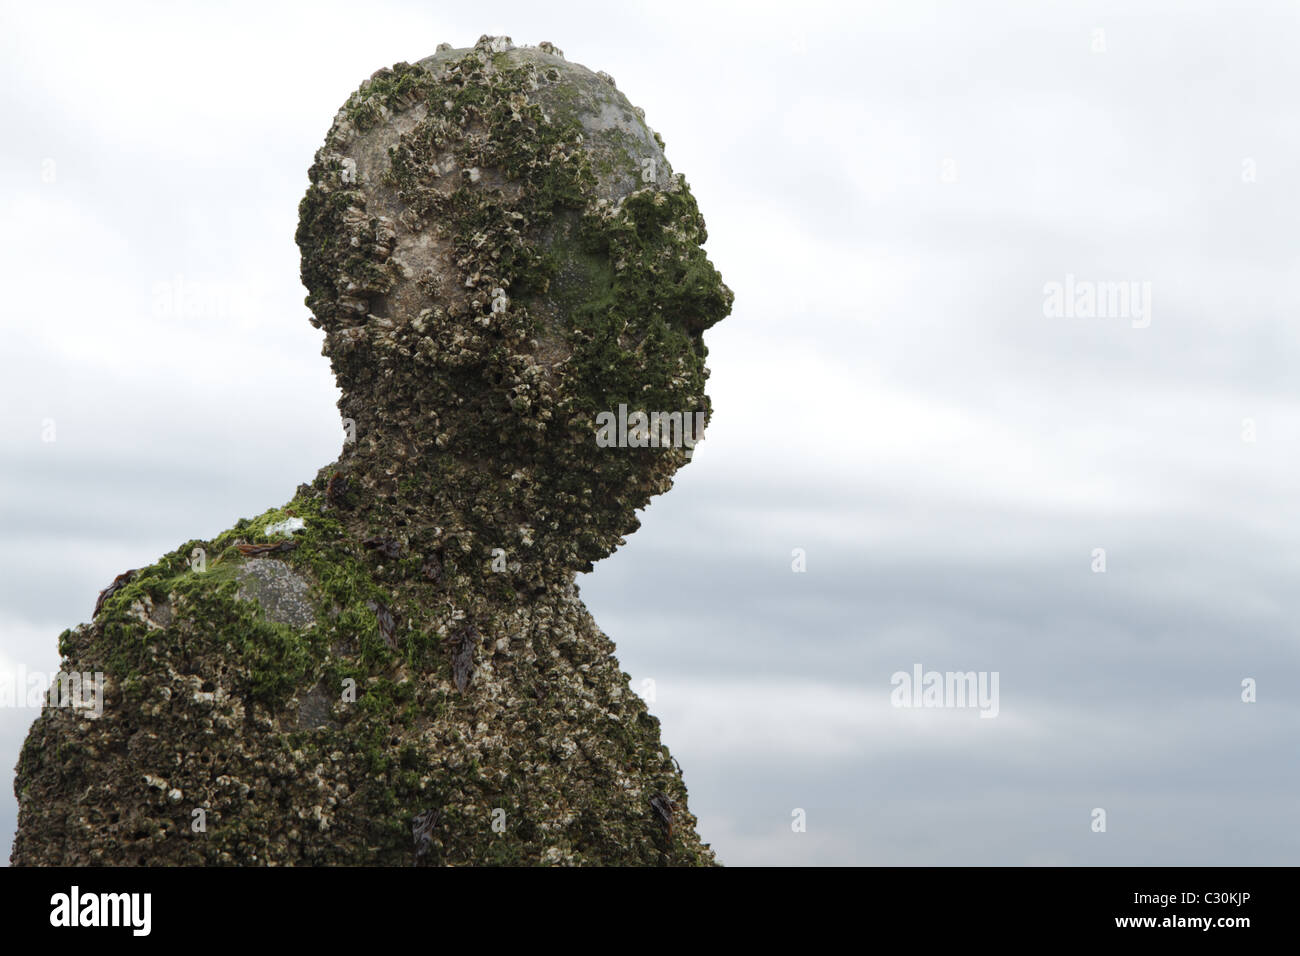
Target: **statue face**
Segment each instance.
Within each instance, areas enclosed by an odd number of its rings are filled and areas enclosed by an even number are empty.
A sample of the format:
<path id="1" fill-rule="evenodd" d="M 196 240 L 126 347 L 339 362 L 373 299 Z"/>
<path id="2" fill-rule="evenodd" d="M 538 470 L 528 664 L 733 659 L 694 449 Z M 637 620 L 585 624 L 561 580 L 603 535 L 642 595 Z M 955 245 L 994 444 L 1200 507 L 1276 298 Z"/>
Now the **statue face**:
<path id="1" fill-rule="evenodd" d="M 636 523 L 632 512 L 669 485 L 672 472 L 688 459 L 684 447 L 637 447 L 642 431 L 611 447 L 597 439 L 605 414 L 708 415 L 703 331 L 729 313 L 733 297 L 704 253 L 705 225 L 689 189 L 664 158 L 660 141 L 608 78 L 567 62 L 549 47 L 514 49 L 486 38 L 474 50 L 444 50 L 425 60 L 377 72 L 342 108 L 312 169 L 298 234 L 309 301 L 343 392 L 340 407 L 362 432 L 400 429 L 415 458 L 430 449 L 505 475 L 569 506 L 568 524 L 581 534 L 577 509 L 601 512 L 584 553 L 599 554 Z"/>

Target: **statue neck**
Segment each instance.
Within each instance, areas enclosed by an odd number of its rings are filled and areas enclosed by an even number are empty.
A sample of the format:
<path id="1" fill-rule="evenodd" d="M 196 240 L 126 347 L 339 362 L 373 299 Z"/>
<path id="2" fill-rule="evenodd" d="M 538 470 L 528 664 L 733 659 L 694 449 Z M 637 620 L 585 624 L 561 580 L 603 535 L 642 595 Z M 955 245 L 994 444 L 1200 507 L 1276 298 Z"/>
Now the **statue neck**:
<path id="1" fill-rule="evenodd" d="M 438 447 L 437 438 L 417 438 L 391 430 L 359 431 L 336 462 L 322 470 L 316 484 L 324 493 L 328 511 L 370 550 L 388 549 L 393 555 L 420 556 L 422 562 L 407 561 L 411 573 L 426 571 L 418 565 L 430 557 L 443 566 L 443 574 L 478 592 L 533 594 L 540 590 L 571 587 L 577 571 L 587 571 L 600 556 L 593 542 L 603 540 L 591 523 L 599 524 L 598 509 L 566 507 L 564 498 L 536 478 L 537 470 L 522 463 L 509 464 L 456 454 Z"/>

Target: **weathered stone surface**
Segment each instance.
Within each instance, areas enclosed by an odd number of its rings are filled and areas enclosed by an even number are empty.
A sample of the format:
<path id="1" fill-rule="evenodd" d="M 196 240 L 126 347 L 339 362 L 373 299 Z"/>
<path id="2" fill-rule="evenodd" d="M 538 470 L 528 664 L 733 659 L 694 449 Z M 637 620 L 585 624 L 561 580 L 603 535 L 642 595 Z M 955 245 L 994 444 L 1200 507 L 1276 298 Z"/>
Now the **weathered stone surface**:
<path id="1" fill-rule="evenodd" d="M 242 600 L 256 601 L 261 607 L 267 619 L 297 628 L 308 627 L 316 621 L 310 583 L 303 577 L 297 574 L 284 562 L 268 558 L 253 558 L 242 563 L 235 571 L 236 580 L 240 583 L 235 597 Z"/>
<path id="2" fill-rule="evenodd" d="M 713 864 L 713 852 L 698 838 L 682 778 L 649 713 L 579 598 L 574 575 L 614 550 L 637 525 L 636 514 L 689 459 L 683 447 L 598 447 L 595 416 L 617 408 L 708 413 L 702 332 L 729 312 L 732 296 L 702 251 L 705 227 L 684 180 L 670 171 L 659 139 L 608 78 L 567 62 L 552 44 L 517 49 L 505 38 L 485 37 L 475 46 L 377 72 L 341 109 L 312 167 L 297 234 L 309 304 L 340 386 L 348 438 L 342 454 L 289 502 L 206 542 L 193 541 L 119 582 L 90 622 L 60 636 L 65 670 L 106 674 L 103 716 L 47 707 L 31 730 L 18 765 L 19 826 L 14 864 Z M 289 540 L 274 530 L 292 518 L 304 524 Z M 200 571 L 188 560 L 196 547 L 209 557 Z"/>

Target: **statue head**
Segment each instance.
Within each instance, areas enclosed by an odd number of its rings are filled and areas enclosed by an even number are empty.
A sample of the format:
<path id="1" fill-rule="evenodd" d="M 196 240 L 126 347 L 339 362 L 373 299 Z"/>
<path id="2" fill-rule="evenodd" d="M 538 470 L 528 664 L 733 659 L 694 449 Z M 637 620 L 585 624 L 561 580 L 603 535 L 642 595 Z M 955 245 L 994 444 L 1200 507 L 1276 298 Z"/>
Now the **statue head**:
<path id="1" fill-rule="evenodd" d="M 637 527 L 636 511 L 669 486 L 709 413 L 703 332 L 729 313 L 733 296 L 702 250 L 706 229 L 688 186 L 665 159 L 662 141 L 608 77 L 567 62 L 555 47 L 515 48 L 507 38 L 484 37 L 470 50 L 442 46 L 430 58 L 377 71 L 341 108 L 312 167 L 297 235 L 308 302 L 341 390 L 340 410 L 355 423 L 356 444 L 344 457 L 386 492 L 454 498 L 480 534 L 520 533 L 552 565 L 583 571 Z"/>

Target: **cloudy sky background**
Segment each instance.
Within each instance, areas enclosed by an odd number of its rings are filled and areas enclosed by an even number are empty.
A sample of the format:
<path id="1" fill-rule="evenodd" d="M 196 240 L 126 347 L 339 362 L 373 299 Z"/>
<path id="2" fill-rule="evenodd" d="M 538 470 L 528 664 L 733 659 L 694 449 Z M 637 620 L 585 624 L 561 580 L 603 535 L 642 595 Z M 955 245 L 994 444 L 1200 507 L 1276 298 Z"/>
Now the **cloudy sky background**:
<path id="1" fill-rule="evenodd" d="M 884 3 L 598 3 L 24 4 L 0 2 L 0 350 L 0 669 L 57 670 L 57 633 L 89 618 L 97 592 L 118 573 L 282 503 L 341 448 L 337 393 L 304 304 L 293 234 L 309 163 L 339 105 L 374 69 L 492 34 L 559 45 L 571 61 L 607 71 L 666 141 L 669 160 L 690 182 L 710 227 L 709 254 L 737 295 L 733 316 L 708 333 L 715 419 L 695 459 L 625 547 L 580 581 L 584 598 L 657 715 L 684 770 L 702 835 L 728 864 L 1294 864 L 1300 859 L 1296 608 L 1299 444 L 1300 5 L 1294 2 Z M 890 675 L 919 663 L 929 670 L 999 672 L 1001 714 L 892 708 Z M 1151 283 L 1151 323 L 1045 316 L 1044 285 L 1076 279 Z M 0 850 L 16 826 L 11 770 L 34 711 L 0 707 Z M 198 295 L 199 305 L 161 315 L 154 298 L 162 282 Z M 1240 701 L 1246 677 L 1258 679 L 1258 703 Z M 791 572 L 792 549 L 806 550 L 807 572 Z M 1107 832 L 1091 832 L 1096 807 L 1107 810 Z M 1106 549 L 1106 573 L 1092 572 L 1094 548 Z M 807 832 L 791 831 L 794 809 L 806 810 Z"/>

